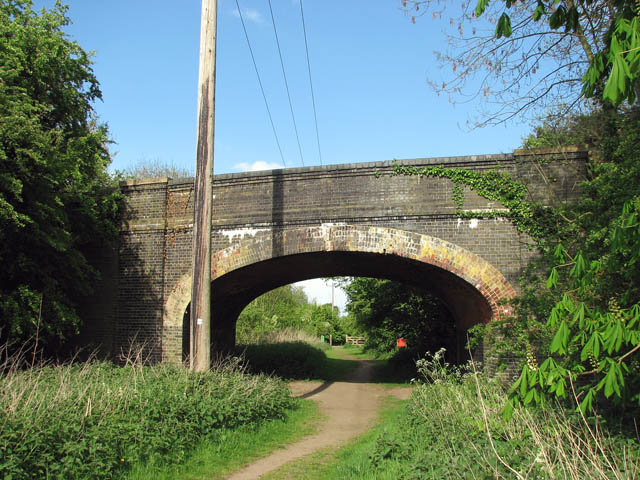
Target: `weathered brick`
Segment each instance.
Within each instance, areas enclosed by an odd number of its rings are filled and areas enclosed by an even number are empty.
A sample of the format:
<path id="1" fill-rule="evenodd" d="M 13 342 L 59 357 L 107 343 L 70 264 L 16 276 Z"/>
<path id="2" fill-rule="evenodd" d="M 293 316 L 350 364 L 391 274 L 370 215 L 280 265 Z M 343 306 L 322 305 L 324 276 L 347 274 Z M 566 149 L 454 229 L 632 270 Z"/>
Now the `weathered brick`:
<path id="1" fill-rule="evenodd" d="M 505 219 L 460 219 L 452 198 L 452 183 L 447 179 L 392 176 L 393 162 L 382 162 L 278 170 L 214 176 L 213 244 L 213 340 L 221 347 L 233 342 L 237 315 L 251 299 L 275 287 L 300 280 L 331 275 L 364 275 L 385 277 L 428 288 L 441 295 L 453 313 L 460 329 L 501 316 L 507 308 L 498 303 L 516 293 L 518 275 L 535 254 L 527 245 L 532 242 Z M 104 292 L 115 292 L 100 327 L 94 324 L 100 318 L 94 313 L 91 317 L 87 338 L 101 344 L 115 355 L 133 341 L 145 344 L 152 360 L 180 361 L 182 353 L 183 317 L 190 300 L 193 199 L 193 180 L 175 182 L 165 178 L 122 183 L 125 210 L 118 253 L 110 259 L 111 270 L 119 273 L 105 276 Z M 419 167 L 437 165 L 478 170 L 499 169 L 527 182 L 532 197 L 546 204 L 572 201 L 579 192 L 579 185 L 584 176 L 587 152 L 576 148 L 559 151 L 517 151 L 512 154 L 406 160 L 397 163 Z M 465 188 L 464 208 L 481 210 L 501 207 Z"/>

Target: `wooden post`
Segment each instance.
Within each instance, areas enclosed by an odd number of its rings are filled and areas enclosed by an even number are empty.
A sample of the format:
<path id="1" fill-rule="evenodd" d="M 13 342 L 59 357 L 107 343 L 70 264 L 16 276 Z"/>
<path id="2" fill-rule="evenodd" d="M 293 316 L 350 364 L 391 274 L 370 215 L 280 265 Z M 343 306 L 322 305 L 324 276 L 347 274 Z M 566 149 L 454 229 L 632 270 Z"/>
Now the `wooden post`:
<path id="1" fill-rule="evenodd" d="M 197 144 L 194 197 L 193 252 L 191 319 L 190 367 L 196 371 L 207 371 L 210 367 L 211 331 L 211 228 L 212 202 L 212 182 L 214 138 L 215 86 L 215 68 L 217 25 L 217 0 L 202 0 L 198 98 Z"/>

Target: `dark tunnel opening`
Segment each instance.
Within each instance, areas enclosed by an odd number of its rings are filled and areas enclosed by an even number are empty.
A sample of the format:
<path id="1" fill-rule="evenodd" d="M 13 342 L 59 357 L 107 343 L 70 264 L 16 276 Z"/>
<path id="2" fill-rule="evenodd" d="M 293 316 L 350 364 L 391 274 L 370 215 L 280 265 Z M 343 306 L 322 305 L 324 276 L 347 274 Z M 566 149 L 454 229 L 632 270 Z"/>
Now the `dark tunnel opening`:
<path id="1" fill-rule="evenodd" d="M 279 257 L 256 263 L 232 271 L 212 281 L 212 350 L 216 353 L 232 352 L 235 345 L 236 321 L 241 312 L 252 300 L 269 291 L 284 285 L 318 277 L 341 276 L 383 278 L 415 287 L 432 293 L 440 299 L 451 314 L 457 333 L 456 345 L 458 352 L 462 352 L 466 339 L 465 332 L 474 325 L 488 322 L 492 316 L 492 310 L 487 300 L 473 285 L 451 272 L 424 262 L 388 254 L 336 251 L 299 254 Z M 183 316 L 182 347 L 183 357 L 187 357 L 189 350 L 189 306 Z M 462 358 L 463 353 L 458 353 L 458 359 Z"/>

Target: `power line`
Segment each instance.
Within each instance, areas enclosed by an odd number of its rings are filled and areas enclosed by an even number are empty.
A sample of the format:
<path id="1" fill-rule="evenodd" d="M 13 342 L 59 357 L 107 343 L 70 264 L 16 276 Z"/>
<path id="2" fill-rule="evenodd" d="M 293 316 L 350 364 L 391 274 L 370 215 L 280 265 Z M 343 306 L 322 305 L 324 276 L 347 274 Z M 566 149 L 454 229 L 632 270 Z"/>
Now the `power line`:
<path id="1" fill-rule="evenodd" d="M 315 127 L 320 164 L 322 166 L 322 158 L 317 118 L 315 96 L 313 87 L 311 70 L 307 37 L 303 6 L 303 0 L 300 0 L 300 8 L 305 45 L 306 54 L 308 69 L 309 79 L 312 99 Z"/>
<path id="2" fill-rule="evenodd" d="M 286 163 L 277 134 L 275 126 L 263 86 L 253 51 L 251 45 L 242 13 L 241 9 L 239 5 L 238 0 L 235 0 L 247 43 L 251 56 L 254 67 L 262 94 L 268 114 L 277 146 L 284 166 L 287 167 Z"/>
<path id="3" fill-rule="evenodd" d="M 268 0 L 269 7 L 275 36 L 284 80 L 290 108 L 294 128 L 298 146 L 301 160 L 303 167 L 304 165 L 304 161 L 300 141 L 296 122 L 289 88 L 286 75 L 279 41 L 276 27 L 275 20 L 272 8 L 271 0 Z"/>

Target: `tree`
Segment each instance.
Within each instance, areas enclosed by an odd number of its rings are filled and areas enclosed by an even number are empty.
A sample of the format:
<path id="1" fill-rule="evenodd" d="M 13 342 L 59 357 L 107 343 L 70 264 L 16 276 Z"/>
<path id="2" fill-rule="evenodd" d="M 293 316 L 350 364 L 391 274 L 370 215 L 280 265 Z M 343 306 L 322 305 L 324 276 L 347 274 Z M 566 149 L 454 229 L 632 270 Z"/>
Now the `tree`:
<path id="1" fill-rule="evenodd" d="M 640 110 L 636 107 L 617 112 L 609 110 L 595 112 L 591 115 L 547 121 L 525 140 L 525 145 L 542 146 L 576 142 L 590 143 L 595 153 L 590 165 L 590 176 L 583 184 L 583 196 L 576 204 L 565 206 L 555 235 L 543 240 L 540 261 L 532 266 L 532 276 L 525 280 L 523 294 L 515 302 L 515 317 L 490 326 L 499 330 L 504 341 L 503 348 L 528 352 L 520 376 L 512 389 L 509 407 L 519 404 L 539 403 L 548 398 L 577 398 L 582 410 L 616 411 L 611 407 L 621 406 L 626 413 L 637 411 L 640 406 L 640 238 L 640 156 L 637 146 L 640 142 Z"/>
<path id="2" fill-rule="evenodd" d="M 345 334 L 351 333 L 343 330 L 339 314 L 339 308 L 334 306 L 333 309 L 330 304 L 326 304 L 322 305 L 312 305 L 311 312 L 311 322 L 313 325 L 314 333 L 319 336 L 323 336 L 327 337 L 331 336 L 333 343 L 344 343 L 345 339 Z"/>
<path id="3" fill-rule="evenodd" d="M 163 162 L 157 159 L 153 160 L 144 158 L 139 160 L 136 164 L 128 168 L 121 173 L 124 178 L 129 179 L 155 178 L 160 177 L 168 177 L 175 180 L 178 179 L 193 177 L 194 175 L 192 171 L 175 165 L 176 164 Z"/>
<path id="4" fill-rule="evenodd" d="M 395 351 L 397 338 L 403 337 L 411 349 L 416 352 L 435 351 L 444 345 L 452 354 L 455 346 L 455 330 L 454 323 L 449 313 L 440 300 L 428 292 L 389 280 L 363 277 L 357 277 L 342 287 L 348 296 L 347 311 L 354 316 L 358 325 L 365 333 L 367 337 L 366 347 L 380 353 Z"/>
<path id="5" fill-rule="evenodd" d="M 253 300 L 239 315 L 237 325 L 237 336 L 240 343 L 249 341 L 253 335 L 271 331 L 276 331 L 291 328 L 305 330 L 310 333 L 314 330 L 311 315 L 312 307 L 309 303 L 303 288 L 292 285 L 286 285 L 270 291 Z"/>
<path id="6" fill-rule="evenodd" d="M 446 92 L 454 99 L 468 100 L 480 96 L 486 97 L 487 108 L 479 125 L 502 122 L 520 115 L 532 115 L 561 107 L 564 113 L 584 111 L 590 108 L 589 100 L 616 106 L 624 101 L 635 102 L 640 66 L 640 21 L 637 4 L 633 0 L 576 2 L 572 0 L 531 0 L 495 2 L 480 0 L 474 5 L 462 1 L 462 14 L 449 22 L 456 32 L 446 35 L 451 50 L 437 55 L 440 62 L 450 71 L 442 82 L 430 82 L 436 90 Z M 431 10 L 436 19 L 445 13 L 440 0 L 402 0 L 402 5 L 413 20 Z"/>
<path id="7" fill-rule="evenodd" d="M 20 342 L 37 335 L 40 342 L 53 349 L 79 330 L 78 306 L 91 291 L 92 281 L 98 277 L 86 254 L 88 249 L 116 237 L 118 191 L 106 170 L 109 160 L 107 128 L 96 121 L 91 103 L 101 98 L 98 82 L 93 74 L 89 55 L 62 31 L 69 21 L 64 7 L 58 2 L 50 11 L 34 12 L 31 0 L 0 0 L 0 263 L 3 267 L 0 277 L 0 316 L 2 320 L 1 341 Z"/>
<path id="8" fill-rule="evenodd" d="M 581 410 L 589 412 L 597 405 L 610 409 L 606 399 L 624 407 L 628 414 L 630 405 L 637 412 L 640 407 L 640 305 L 637 293 L 637 283 L 627 290 L 623 286 L 637 281 L 640 256 L 640 196 L 626 203 L 607 232 L 607 241 L 599 256 L 590 256 L 588 251 L 568 252 L 561 243 L 555 250 L 556 263 L 547 280 L 547 288 L 559 290 L 560 300 L 555 303 L 548 316 L 547 325 L 553 334 L 547 357 L 541 363 L 531 354 L 511 392 L 510 407 L 516 404 L 542 403 L 546 397 L 566 398 L 570 396 L 578 401 Z M 612 291 L 610 280 L 616 276 L 621 280 Z M 609 293 L 607 306 L 601 306 L 601 300 Z M 564 269 L 567 274 L 561 275 L 559 269 Z"/>

